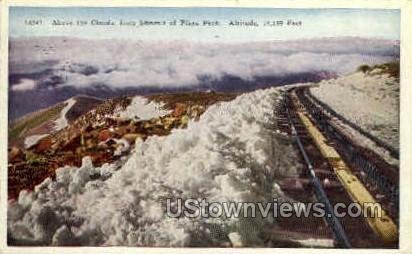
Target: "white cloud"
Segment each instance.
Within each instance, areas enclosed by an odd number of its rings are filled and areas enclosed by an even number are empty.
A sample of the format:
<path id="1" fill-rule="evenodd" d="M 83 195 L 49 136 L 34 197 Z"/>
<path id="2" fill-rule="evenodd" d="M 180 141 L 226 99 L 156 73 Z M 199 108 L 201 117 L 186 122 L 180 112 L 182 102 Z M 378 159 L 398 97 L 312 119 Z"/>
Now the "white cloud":
<path id="1" fill-rule="evenodd" d="M 29 79 L 21 79 L 19 83 L 12 86 L 11 89 L 11 90 L 16 91 L 22 91 L 31 90 L 35 88 L 37 84 L 36 85 L 36 81 Z"/>
<path id="2" fill-rule="evenodd" d="M 67 85 L 78 87 L 88 87 L 94 84 L 105 84 L 112 88 L 154 86 L 166 87 L 171 86 L 192 86 L 199 83 L 199 76 L 207 75 L 215 79 L 219 79 L 227 74 L 246 79 L 251 79 L 257 76 L 281 76 L 287 74 L 327 70 L 340 74 L 353 71 L 358 65 L 366 63 L 370 64 L 386 62 L 391 60 L 399 55 L 399 45 L 398 41 L 354 38 L 350 37 L 340 38 L 311 39 L 288 41 L 277 41 L 238 43 L 234 44 L 224 43 L 206 43 L 182 41 L 143 41 L 121 40 L 92 40 L 57 37 L 44 37 L 27 39 L 15 39 L 11 40 L 10 63 L 11 73 L 30 73 L 42 71 L 39 66 L 44 66 L 44 70 L 52 68 L 54 75 L 63 76 Z"/>

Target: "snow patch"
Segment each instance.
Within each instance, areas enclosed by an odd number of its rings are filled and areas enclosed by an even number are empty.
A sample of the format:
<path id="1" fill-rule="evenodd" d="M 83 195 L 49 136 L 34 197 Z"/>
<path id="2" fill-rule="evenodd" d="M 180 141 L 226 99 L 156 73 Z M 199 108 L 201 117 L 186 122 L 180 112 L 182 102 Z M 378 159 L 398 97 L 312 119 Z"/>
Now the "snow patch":
<path id="1" fill-rule="evenodd" d="M 163 109 L 163 104 L 157 103 L 153 101 L 150 101 L 146 98 L 139 96 L 135 96 L 132 100 L 131 104 L 123 111 L 117 112 L 122 118 L 131 118 L 129 119 L 137 118 L 140 120 L 148 120 L 150 119 L 159 117 L 164 116 L 170 113 L 171 111 Z"/>
<path id="2" fill-rule="evenodd" d="M 130 145 L 128 141 L 124 139 L 114 139 L 118 146 L 114 152 L 115 157 L 116 156 L 119 156 L 128 151 L 129 151 L 130 147 Z"/>
<path id="3" fill-rule="evenodd" d="M 49 135 L 50 134 L 41 134 L 37 135 L 32 135 L 25 138 L 24 143 L 26 149 L 29 148 L 34 145 L 38 143 L 38 141 L 45 137 Z"/>
<path id="4" fill-rule="evenodd" d="M 328 248 L 332 248 L 335 246 L 334 241 L 333 239 L 322 239 L 308 238 L 310 239 L 300 240 L 295 240 L 303 246 L 312 248 L 317 247 Z"/>
<path id="5" fill-rule="evenodd" d="M 61 117 L 54 121 L 56 122 L 55 123 L 54 130 L 57 131 L 58 131 L 68 126 L 68 121 L 66 117 L 67 112 L 73 107 L 76 102 L 77 101 L 73 98 L 71 98 L 67 100 L 63 103 L 66 103 L 66 105 L 62 110 L 60 116 Z"/>

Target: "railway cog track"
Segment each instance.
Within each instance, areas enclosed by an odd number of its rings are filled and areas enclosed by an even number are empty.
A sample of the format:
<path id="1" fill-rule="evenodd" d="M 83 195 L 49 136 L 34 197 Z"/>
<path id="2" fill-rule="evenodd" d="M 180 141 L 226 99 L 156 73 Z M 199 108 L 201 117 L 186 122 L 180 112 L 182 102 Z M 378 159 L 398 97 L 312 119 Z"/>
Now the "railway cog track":
<path id="1" fill-rule="evenodd" d="M 325 222 L 332 233 L 337 247 L 352 248 L 396 248 L 398 244 L 398 228 L 396 224 L 398 220 L 398 206 L 399 190 L 395 172 L 383 173 L 385 164 L 379 161 L 379 157 L 368 151 L 362 150 L 359 146 L 352 144 L 351 140 L 332 125 L 327 111 L 307 97 L 307 87 L 302 88 L 291 88 L 286 91 L 283 107 L 276 109 L 279 115 L 281 131 L 285 132 L 293 137 L 301 155 L 301 161 L 306 166 L 302 176 L 309 178 L 311 183 L 306 191 L 310 191 L 315 196 L 317 201 L 326 204 L 326 214 L 332 213 L 327 208 L 339 202 L 347 204 L 358 201 L 372 200 L 378 204 L 382 212 L 382 218 L 364 218 L 364 216 L 354 218 L 347 216 L 339 218 L 334 217 L 333 213 L 325 218 Z M 338 157 L 338 163 L 324 154 L 322 144 L 336 153 Z M 344 171 L 337 170 L 337 164 L 346 166 Z M 377 200 L 373 198 L 381 194 L 387 198 Z M 346 175 L 350 176 L 354 183 L 347 183 Z M 317 130 L 320 137 L 316 136 L 311 128 Z M 317 139 L 323 139 L 324 144 Z"/>

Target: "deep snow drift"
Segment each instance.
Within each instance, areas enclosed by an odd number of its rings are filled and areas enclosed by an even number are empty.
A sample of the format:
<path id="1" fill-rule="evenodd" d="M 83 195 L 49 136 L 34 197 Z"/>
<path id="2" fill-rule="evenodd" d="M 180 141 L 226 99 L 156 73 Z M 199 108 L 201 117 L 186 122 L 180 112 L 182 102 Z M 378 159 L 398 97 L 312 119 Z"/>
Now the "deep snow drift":
<path id="1" fill-rule="evenodd" d="M 230 237 L 240 238 L 246 246 L 262 246 L 262 241 L 259 237 L 259 231 L 269 223 L 261 218 L 238 219 L 232 218 L 205 219 L 171 218 L 166 216 L 162 204 L 166 198 L 206 198 L 208 202 L 217 201 L 254 201 L 271 202 L 274 198 L 283 196 L 276 183 L 277 177 L 296 173 L 299 169 L 297 153 L 293 147 L 291 139 L 276 131 L 276 117 L 273 112 L 274 107 L 279 101 L 282 93 L 280 89 L 273 88 L 265 90 L 260 90 L 239 96 L 233 101 L 215 104 L 208 109 L 197 122 L 191 121 L 186 129 L 174 129 L 170 135 L 162 137 L 156 136 L 149 137 L 145 142 L 138 139 L 134 150 L 130 156 L 113 164 L 95 168 L 87 157 L 83 159 L 83 164 L 80 168 L 66 167 L 58 169 L 56 180 L 47 179 L 31 193 L 21 192 L 18 201 L 8 203 L 8 233 L 10 241 L 21 244 L 62 245 L 118 245 L 141 246 L 228 246 Z"/>
<path id="2" fill-rule="evenodd" d="M 357 72 L 350 75 L 344 76 L 335 80 L 324 81 L 320 83 L 319 87 L 311 89 L 313 95 L 330 106 L 336 111 L 365 130 L 384 141 L 393 147 L 399 150 L 399 83 L 396 79 L 385 74 L 381 75 L 375 74 L 365 74 L 361 72 Z"/>

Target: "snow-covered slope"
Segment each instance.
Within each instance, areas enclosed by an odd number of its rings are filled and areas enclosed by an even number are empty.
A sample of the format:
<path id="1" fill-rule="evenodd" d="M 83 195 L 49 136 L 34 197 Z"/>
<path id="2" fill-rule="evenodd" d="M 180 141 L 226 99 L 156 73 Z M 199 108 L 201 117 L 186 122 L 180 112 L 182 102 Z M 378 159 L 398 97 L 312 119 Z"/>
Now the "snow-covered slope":
<path id="1" fill-rule="evenodd" d="M 258 234 L 268 222 L 261 218 L 238 219 L 221 217 L 216 219 L 198 218 L 171 218 L 166 216 L 162 203 L 167 198 L 206 198 L 208 202 L 219 201 L 256 201 L 271 202 L 282 194 L 276 184 L 276 176 L 295 174 L 299 167 L 297 154 L 291 144 L 291 140 L 276 131 L 276 119 L 272 110 L 279 101 L 281 94 L 280 89 L 272 88 L 238 96 L 235 100 L 213 105 L 202 115 L 199 121 L 191 121 L 186 129 L 176 129 L 168 136 L 152 136 L 145 141 L 137 140 L 134 152 L 119 167 L 114 164 L 95 168 L 87 157 L 80 168 L 68 167 L 57 169 L 56 181 L 47 179 L 32 192 L 21 191 L 18 201 L 8 204 L 8 231 L 11 238 L 20 243 L 29 243 L 63 245 L 117 245 L 140 246 L 227 246 L 230 234 L 239 236 L 245 245 L 258 246 L 263 244 Z"/>
<path id="2" fill-rule="evenodd" d="M 365 130 L 397 149 L 399 148 L 399 83 L 396 79 L 385 74 L 379 75 L 371 73 L 365 74 L 361 72 L 357 72 L 334 80 L 324 81 L 320 83 L 319 87 L 311 89 L 313 94 L 322 101 L 330 106 L 336 111 Z"/>
<path id="3" fill-rule="evenodd" d="M 69 110 L 73 107 L 76 102 L 76 99 L 72 98 L 68 99 L 70 100 L 65 101 L 66 106 L 65 106 L 61 112 L 60 116 L 55 122 L 55 128 L 54 126 L 55 131 L 58 131 L 64 128 L 68 125 L 68 121 L 66 115 Z"/>
<path id="4" fill-rule="evenodd" d="M 47 136 L 55 133 L 63 129 L 69 125 L 82 115 L 94 108 L 102 102 L 102 100 L 90 96 L 80 95 L 58 103 L 52 106 L 26 115 L 11 122 L 9 126 L 9 146 L 15 146 L 27 149 L 38 143 L 38 141 Z"/>
<path id="5" fill-rule="evenodd" d="M 60 130 L 65 128 L 69 123 L 67 118 L 66 115 L 70 110 L 76 103 L 76 100 L 73 98 L 70 99 L 63 102 L 65 105 L 60 112 L 60 114 L 58 118 L 53 121 L 53 128 L 50 132 L 50 133 L 44 133 L 32 135 L 25 137 L 24 142 L 24 148 L 28 148 L 36 144 L 43 138 L 47 136 L 51 133 L 56 132 Z M 44 128 L 43 132 L 48 131 L 46 130 L 48 129 Z"/>

